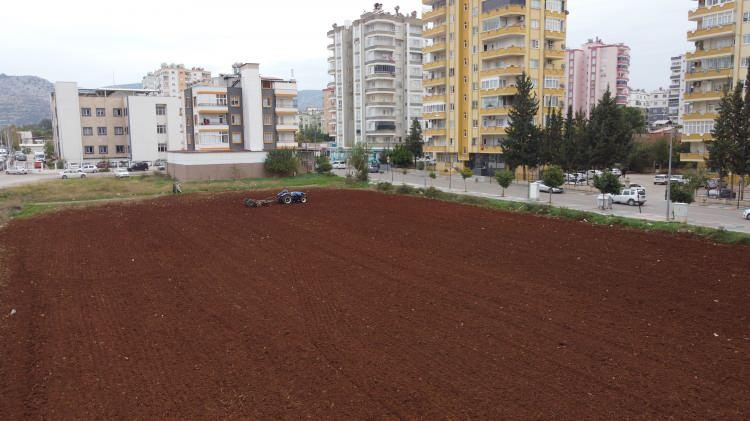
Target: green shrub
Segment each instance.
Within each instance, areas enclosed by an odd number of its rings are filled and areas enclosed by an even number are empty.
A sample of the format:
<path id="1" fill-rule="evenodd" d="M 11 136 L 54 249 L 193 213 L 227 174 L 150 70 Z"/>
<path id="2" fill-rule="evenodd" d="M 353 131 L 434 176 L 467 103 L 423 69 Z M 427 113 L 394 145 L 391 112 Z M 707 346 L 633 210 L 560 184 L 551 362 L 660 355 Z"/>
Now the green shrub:
<path id="1" fill-rule="evenodd" d="M 605 172 L 602 176 L 594 176 L 594 184 L 595 188 L 599 190 L 603 194 L 619 194 L 623 187 L 618 177 L 613 174 L 609 172 Z"/>
<path id="2" fill-rule="evenodd" d="M 419 162 L 417 162 L 416 169 L 421 171 L 425 169 L 425 162 L 421 161 Z"/>
<path id="3" fill-rule="evenodd" d="M 416 191 L 416 189 L 408 185 L 400 185 L 396 190 L 397 193 L 402 194 L 414 194 Z"/>
<path id="4" fill-rule="evenodd" d="M 690 204 L 695 202 L 694 193 L 690 186 L 675 183 L 671 184 L 670 191 L 670 199 L 672 203 L 685 203 Z"/>
<path id="5" fill-rule="evenodd" d="M 393 191 L 394 187 L 391 183 L 387 182 L 379 182 L 376 187 L 378 191 L 388 192 Z"/>
<path id="6" fill-rule="evenodd" d="M 413 155 L 405 146 L 401 145 L 397 145 L 393 150 L 390 155 L 392 165 L 399 167 L 403 167 L 408 166 L 412 163 L 413 159 Z"/>
<path id="7" fill-rule="evenodd" d="M 356 170 L 357 181 L 363 182 L 367 182 L 369 178 L 368 167 L 368 160 L 369 152 L 366 147 L 361 143 L 357 143 L 352 149 L 348 161 L 350 166 Z"/>
<path id="8" fill-rule="evenodd" d="M 434 180 L 435 179 L 437 178 L 437 173 L 436 175 L 435 171 L 432 171 L 429 173 L 429 177 Z"/>
<path id="9" fill-rule="evenodd" d="M 294 151 L 290 150 L 273 150 L 268 152 L 268 154 L 264 166 L 267 172 L 274 175 L 287 176 L 295 174 L 298 167 L 299 162 Z"/>
<path id="10" fill-rule="evenodd" d="M 503 170 L 495 174 L 495 178 L 502 189 L 502 196 L 505 197 L 505 191 L 512 183 L 515 177 L 513 173 L 507 170 Z"/>
<path id="11" fill-rule="evenodd" d="M 321 155 L 316 158 L 315 165 L 315 169 L 317 173 L 322 174 L 326 174 L 332 172 L 332 165 L 330 161 L 328 156 Z"/>
<path id="12" fill-rule="evenodd" d="M 443 192 L 438 189 L 434 187 L 428 187 L 424 192 L 424 196 L 435 199 L 440 198 Z"/>

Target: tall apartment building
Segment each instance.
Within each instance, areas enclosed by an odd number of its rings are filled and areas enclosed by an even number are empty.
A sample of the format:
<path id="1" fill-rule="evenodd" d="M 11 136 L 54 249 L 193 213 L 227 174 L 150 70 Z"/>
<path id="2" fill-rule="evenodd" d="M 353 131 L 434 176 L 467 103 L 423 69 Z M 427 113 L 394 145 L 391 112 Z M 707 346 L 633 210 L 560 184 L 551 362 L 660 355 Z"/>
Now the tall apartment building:
<path id="1" fill-rule="evenodd" d="M 566 17 L 566 2 L 562 0 L 423 0 L 431 9 L 423 14 L 425 45 L 424 83 L 425 90 L 424 109 L 426 152 L 434 155 L 441 170 L 451 166 L 469 166 L 478 174 L 490 175 L 505 166 L 502 151 L 509 111 L 516 93 L 515 80 L 523 72 L 528 73 L 536 85 L 535 93 L 540 100 L 538 122 L 543 122 L 549 107 L 562 107 L 564 99 Z"/>
<path id="2" fill-rule="evenodd" d="M 323 132 L 331 136 L 335 136 L 336 132 L 336 107 L 335 86 L 333 83 L 323 90 L 323 113 L 322 118 Z"/>
<path id="3" fill-rule="evenodd" d="M 683 96 L 684 106 L 682 141 L 690 144 L 690 152 L 681 155 L 682 162 L 704 162 L 708 155 L 706 143 L 713 140 L 711 133 L 717 116 L 718 106 L 725 89 L 732 89 L 735 83 L 745 79 L 748 59 L 750 49 L 750 0 L 698 0 L 697 7 L 688 13 L 688 19 L 696 23 L 696 29 L 688 32 L 687 39 L 695 44 L 695 50 L 686 54 L 685 58 L 687 63 L 686 86 Z"/>
<path id="4" fill-rule="evenodd" d="M 385 12 L 379 3 L 373 11 L 364 13 L 360 18 L 352 23 L 346 23 L 342 26 L 336 25 L 327 33 L 330 40 L 329 74 L 334 77 L 335 118 L 334 123 L 336 144 L 339 149 L 348 149 L 358 143 L 365 143 L 373 151 L 383 150 L 405 141 L 412 120 L 421 118 L 422 108 L 422 23 L 415 12 L 403 16 L 396 7 L 395 13 Z"/>
<path id="5" fill-rule="evenodd" d="M 180 132 L 181 116 L 179 99 L 159 96 L 157 92 L 151 90 L 123 89 L 79 89 L 75 82 L 56 82 L 51 97 L 53 137 L 58 155 L 70 164 L 80 164 L 86 162 L 94 162 L 145 161 L 150 163 L 167 158 L 167 150 L 179 147 L 182 137 Z"/>
<path id="6" fill-rule="evenodd" d="M 639 89 L 629 89 L 629 95 L 626 105 L 632 108 L 636 108 L 642 111 L 647 128 L 654 128 L 658 126 L 662 126 L 666 121 L 671 120 L 669 104 L 670 92 L 662 88 L 650 91 Z"/>
<path id="7" fill-rule="evenodd" d="M 604 95 L 608 89 L 614 97 L 618 105 L 627 105 L 629 92 L 628 86 L 630 78 L 630 48 L 624 44 L 605 44 L 598 38 L 594 40 L 590 40 L 579 49 L 571 49 L 566 51 L 567 73 L 566 94 L 566 107 L 571 106 L 575 112 L 583 112 L 588 114 L 591 110 Z"/>
<path id="8" fill-rule="evenodd" d="M 671 57 L 670 72 L 669 101 L 669 119 L 674 123 L 681 125 L 683 124 L 682 120 L 684 108 L 683 98 L 682 94 L 685 90 L 686 61 L 684 55 Z"/>

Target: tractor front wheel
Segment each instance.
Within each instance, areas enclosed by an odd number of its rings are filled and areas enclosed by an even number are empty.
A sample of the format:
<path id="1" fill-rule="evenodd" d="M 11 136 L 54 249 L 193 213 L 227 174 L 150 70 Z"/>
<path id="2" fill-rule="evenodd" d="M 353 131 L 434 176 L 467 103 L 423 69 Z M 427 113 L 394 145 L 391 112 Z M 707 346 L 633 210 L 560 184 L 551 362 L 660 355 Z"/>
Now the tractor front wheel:
<path id="1" fill-rule="evenodd" d="M 288 195 L 286 196 L 284 196 L 283 199 L 282 198 L 284 204 L 288 205 L 292 203 L 292 197 Z"/>
<path id="2" fill-rule="evenodd" d="M 307 203 L 307 198 L 308 197 L 304 196 L 300 198 L 300 202 L 303 204 Z"/>

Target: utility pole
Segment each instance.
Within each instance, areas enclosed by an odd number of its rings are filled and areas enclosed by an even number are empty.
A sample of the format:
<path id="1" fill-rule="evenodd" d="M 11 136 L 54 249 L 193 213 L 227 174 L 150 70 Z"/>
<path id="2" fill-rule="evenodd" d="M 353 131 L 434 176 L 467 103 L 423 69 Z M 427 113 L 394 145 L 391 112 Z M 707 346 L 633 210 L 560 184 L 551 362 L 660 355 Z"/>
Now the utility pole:
<path id="1" fill-rule="evenodd" d="M 668 165 L 668 173 L 666 189 L 666 220 L 669 221 L 671 220 L 671 187 L 672 167 L 673 147 L 674 133 L 676 128 L 670 120 L 669 124 L 670 128 L 670 141 Z"/>

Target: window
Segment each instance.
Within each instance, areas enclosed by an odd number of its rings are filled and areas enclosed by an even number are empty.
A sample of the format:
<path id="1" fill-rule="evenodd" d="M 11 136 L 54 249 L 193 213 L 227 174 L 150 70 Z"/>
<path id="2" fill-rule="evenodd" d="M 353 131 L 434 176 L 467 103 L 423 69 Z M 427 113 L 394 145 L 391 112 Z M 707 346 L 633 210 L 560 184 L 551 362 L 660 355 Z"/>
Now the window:
<path id="1" fill-rule="evenodd" d="M 233 132 L 231 137 L 232 143 L 239 144 L 243 143 L 242 142 L 242 133 L 240 132 Z"/>
<path id="2" fill-rule="evenodd" d="M 113 107 L 112 112 L 113 117 L 121 117 L 123 116 L 123 112 L 122 108 L 114 108 Z"/>
<path id="3" fill-rule="evenodd" d="M 270 108 L 272 105 L 272 98 L 270 97 L 264 97 L 263 100 L 263 107 Z"/>
<path id="4" fill-rule="evenodd" d="M 82 135 L 85 136 L 92 136 L 93 134 L 93 128 L 91 127 L 82 127 Z"/>
<path id="5" fill-rule="evenodd" d="M 124 135 L 124 127 L 115 127 L 114 130 L 114 134 L 117 135 Z"/>
<path id="6" fill-rule="evenodd" d="M 159 143 L 158 146 L 158 152 L 167 152 L 167 144 L 165 143 Z"/>
<path id="7" fill-rule="evenodd" d="M 541 8 L 540 1 L 541 0 L 531 0 L 531 8 L 535 9 L 539 9 Z"/>
<path id="8" fill-rule="evenodd" d="M 167 132 L 167 130 L 166 125 L 157 125 L 157 134 L 166 134 Z"/>
<path id="9" fill-rule="evenodd" d="M 98 149 L 99 150 L 99 154 L 104 155 L 108 154 L 108 146 L 106 145 L 100 145 Z"/>
<path id="10" fill-rule="evenodd" d="M 166 105 L 164 104 L 156 104 L 156 115 L 166 115 Z"/>
<path id="11" fill-rule="evenodd" d="M 539 66 L 539 60 L 537 59 L 531 59 L 529 63 L 530 68 L 533 69 L 537 69 Z"/>
<path id="12" fill-rule="evenodd" d="M 106 136 L 107 134 L 107 127 L 97 127 L 97 135 L 102 136 Z"/>
<path id="13" fill-rule="evenodd" d="M 273 116 L 270 114 L 264 114 L 263 119 L 263 124 L 266 125 L 273 125 Z"/>
<path id="14" fill-rule="evenodd" d="M 240 114 L 231 114 L 230 117 L 230 124 L 233 125 L 242 125 L 242 119 Z"/>
<path id="15" fill-rule="evenodd" d="M 81 116 L 86 117 L 90 117 L 91 115 L 91 108 L 81 108 Z"/>
<path id="16" fill-rule="evenodd" d="M 84 149 L 84 153 L 87 154 L 93 154 L 94 152 L 94 147 L 92 146 L 85 146 Z"/>
<path id="17" fill-rule="evenodd" d="M 545 29 L 548 31 L 554 31 L 558 32 L 562 31 L 562 24 L 563 26 L 562 20 L 558 19 L 549 18 L 545 20 Z"/>
<path id="18" fill-rule="evenodd" d="M 227 95 L 225 94 L 216 94 L 217 105 L 224 106 L 228 105 L 227 104 Z"/>
<path id="19" fill-rule="evenodd" d="M 99 117 L 105 117 L 106 115 L 106 110 L 103 108 L 96 108 L 96 116 Z"/>
<path id="20" fill-rule="evenodd" d="M 539 46 L 540 44 L 538 39 L 532 39 L 531 42 L 531 47 L 534 49 L 539 49 Z"/>
<path id="21" fill-rule="evenodd" d="M 539 20 L 533 19 L 531 21 L 531 28 L 534 29 L 539 29 L 540 23 L 539 25 Z"/>
<path id="22" fill-rule="evenodd" d="M 121 154 L 125 153 L 125 146 L 123 145 L 116 145 L 116 152 L 117 154 Z"/>
<path id="23" fill-rule="evenodd" d="M 263 135 L 264 143 L 269 144 L 275 143 L 274 142 L 274 133 L 272 132 L 264 132 L 264 137 Z"/>
<path id="24" fill-rule="evenodd" d="M 239 96 L 231 96 L 230 99 L 230 105 L 233 107 L 240 107 L 241 105 L 241 100 Z"/>

